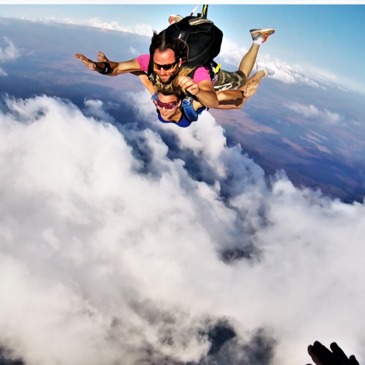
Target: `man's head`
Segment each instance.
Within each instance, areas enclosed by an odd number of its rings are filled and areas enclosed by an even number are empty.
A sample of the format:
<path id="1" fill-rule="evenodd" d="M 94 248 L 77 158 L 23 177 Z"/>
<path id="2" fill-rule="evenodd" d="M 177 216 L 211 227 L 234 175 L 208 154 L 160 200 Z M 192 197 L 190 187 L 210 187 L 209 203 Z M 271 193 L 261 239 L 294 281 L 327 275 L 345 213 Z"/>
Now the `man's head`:
<path id="1" fill-rule="evenodd" d="M 153 70 L 158 76 L 160 81 L 165 84 L 171 82 L 174 77 L 178 74 L 179 70 L 183 63 L 186 58 L 186 45 L 182 42 L 177 39 L 171 39 L 167 37 L 167 33 L 163 31 L 158 34 L 155 31 L 152 38 L 150 48 L 151 61 L 153 66 Z"/>
<path id="2" fill-rule="evenodd" d="M 180 113 L 179 107 L 181 106 L 181 98 L 180 98 L 175 94 L 166 94 L 158 91 L 156 99 L 155 98 L 154 103 L 160 114 L 162 118 L 163 119 L 167 121 L 172 120 Z"/>
<path id="3" fill-rule="evenodd" d="M 181 58 L 177 59 L 174 51 L 170 48 L 163 51 L 156 49 L 153 55 L 153 71 L 157 74 L 159 78 L 162 83 L 167 83 L 171 81 L 175 77 L 179 70 L 181 66 L 182 62 Z"/>

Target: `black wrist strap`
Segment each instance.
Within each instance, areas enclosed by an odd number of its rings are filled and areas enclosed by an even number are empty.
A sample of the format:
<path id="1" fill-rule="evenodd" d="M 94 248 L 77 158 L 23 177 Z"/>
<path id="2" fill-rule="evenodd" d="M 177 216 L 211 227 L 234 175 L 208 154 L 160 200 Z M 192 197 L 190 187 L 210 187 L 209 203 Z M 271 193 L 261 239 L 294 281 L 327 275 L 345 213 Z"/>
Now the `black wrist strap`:
<path id="1" fill-rule="evenodd" d="M 103 62 L 104 66 L 104 68 L 102 70 L 98 71 L 100 73 L 106 75 L 110 73 L 111 73 L 112 69 L 110 64 L 107 62 Z"/>

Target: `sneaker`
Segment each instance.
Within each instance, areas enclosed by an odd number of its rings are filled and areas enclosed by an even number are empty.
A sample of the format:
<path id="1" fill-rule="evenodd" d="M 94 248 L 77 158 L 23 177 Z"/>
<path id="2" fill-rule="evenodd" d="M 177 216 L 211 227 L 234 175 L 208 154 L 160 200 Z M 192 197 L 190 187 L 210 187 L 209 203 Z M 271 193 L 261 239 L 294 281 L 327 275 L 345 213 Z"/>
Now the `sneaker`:
<path id="1" fill-rule="evenodd" d="M 170 15 L 168 19 L 168 21 L 170 25 L 175 23 L 178 22 L 183 19 L 183 16 L 179 15 Z"/>
<path id="2" fill-rule="evenodd" d="M 271 28 L 267 28 L 263 29 L 252 29 L 250 30 L 251 36 L 253 40 L 254 41 L 261 37 L 263 38 L 263 39 L 262 43 L 266 42 L 269 36 L 276 32 L 275 31 L 275 30 Z"/>
<path id="3" fill-rule="evenodd" d="M 275 69 L 269 65 L 263 62 L 259 61 L 256 64 L 256 72 L 261 71 L 261 70 L 265 72 L 266 76 L 273 76 L 275 73 Z"/>

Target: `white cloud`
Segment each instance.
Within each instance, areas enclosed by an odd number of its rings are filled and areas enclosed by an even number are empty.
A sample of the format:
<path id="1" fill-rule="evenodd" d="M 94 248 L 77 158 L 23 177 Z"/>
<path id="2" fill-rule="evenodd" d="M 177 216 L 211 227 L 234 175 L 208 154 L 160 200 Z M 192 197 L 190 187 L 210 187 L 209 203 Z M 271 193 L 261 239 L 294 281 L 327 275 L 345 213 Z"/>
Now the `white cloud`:
<path id="1" fill-rule="evenodd" d="M 0 63 L 4 63 L 8 61 L 10 61 L 19 57 L 20 56 L 20 52 L 19 51 L 14 44 L 9 38 L 4 36 L 0 40 Z M 6 76 L 8 75 L 6 71 L 1 67 L 0 68 L 0 76 Z"/>
<path id="2" fill-rule="evenodd" d="M 136 34 L 146 36 L 152 36 L 153 30 L 151 26 L 144 24 L 136 24 L 136 25 L 132 27 L 128 27 L 121 25 L 117 22 L 113 21 L 114 22 L 104 22 L 100 20 L 96 19 L 92 19 L 81 24 L 78 22 L 79 25 L 84 25 L 110 30 L 119 31 Z"/>
<path id="3" fill-rule="evenodd" d="M 130 54 L 131 54 L 135 57 L 139 56 L 140 55 L 140 51 L 139 51 L 135 48 L 131 46 L 129 48 Z"/>
<path id="4" fill-rule="evenodd" d="M 14 44 L 9 38 L 4 36 L 3 38 L 2 36 L 2 41 L 0 44 L 0 62 L 4 62 L 18 58 L 20 54 L 18 50 Z"/>
<path id="5" fill-rule="evenodd" d="M 104 111 L 104 103 L 100 100 L 94 100 L 88 99 L 84 101 L 85 107 L 84 113 L 87 115 L 90 115 L 98 118 L 99 119 L 109 123 L 113 123 L 114 122 L 114 118 L 110 116 L 111 115 Z"/>
<path id="6" fill-rule="evenodd" d="M 25 100 L 6 99 L 6 107 L 0 114 L 0 297 L 0 343 L 12 349 L 29 363 L 44 364 L 108 364 L 120 361 L 137 364 L 164 355 L 183 361 L 198 360 L 208 349 L 208 343 L 198 335 L 204 324 L 217 318 L 228 318 L 244 343 L 257 328 L 264 327 L 278 342 L 274 364 L 298 364 L 308 362 L 307 345 L 317 339 L 327 343 L 334 339 L 359 356 L 360 364 L 364 359 L 364 315 L 365 297 L 360 289 L 364 286 L 365 269 L 363 264 L 365 224 L 364 204 L 350 205 L 326 198 L 315 192 L 295 188 L 285 176 L 278 175 L 270 186 L 265 181 L 262 169 L 241 152 L 239 146 L 228 148 L 222 130 L 207 112 L 198 123 L 184 130 L 172 125 L 159 125 L 152 107 L 144 109 L 144 102 L 151 104 L 146 93 L 139 93 L 144 128 L 123 129 L 123 135 L 112 124 L 98 122 L 90 116 L 95 112 L 96 119 L 103 115 L 102 104 L 88 101 L 90 117 L 85 116 L 74 106 L 63 101 L 43 96 Z M 260 254 L 252 260 L 238 260 L 230 264 L 224 263 L 219 252 L 226 250 L 249 250 L 253 245 Z"/>
<path id="7" fill-rule="evenodd" d="M 344 119 L 341 115 L 337 113 L 329 111 L 328 109 L 320 110 L 315 106 L 311 104 L 307 105 L 298 103 L 292 103 L 284 105 L 289 109 L 307 118 L 314 119 L 325 122 L 325 123 L 336 124 L 340 123 Z"/>
<path id="8" fill-rule="evenodd" d="M 225 37 L 223 37 L 220 53 L 218 57 L 223 59 L 223 64 L 233 65 L 237 67 L 239 64 L 243 56 L 248 50 L 237 46 L 236 44 Z"/>
<path id="9" fill-rule="evenodd" d="M 82 21 L 70 18 L 62 18 L 64 19 L 57 18 L 47 17 L 49 18 L 29 19 L 27 20 L 45 23 L 57 23 L 74 25 L 81 26 L 88 26 L 108 30 L 123 32 L 131 33 L 151 37 L 153 33 L 153 29 L 150 25 L 144 24 L 136 24 L 133 26 L 126 26 L 122 25 L 115 21 L 107 22 L 97 18 L 90 18 L 92 19 Z"/>
<path id="10" fill-rule="evenodd" d="M 275 70 L 275 74 L 273 77 L 284 83 L 297 83 L 306 85 L 317 88 L 319 87 L 323 88 L 325 86 L 319 83 L 315 78 L 309 76 L 301 66 L 297 65 L 289 65 L 286 63 L 279 60 L 276 60 L 269 63 L 271 67 Z"/>

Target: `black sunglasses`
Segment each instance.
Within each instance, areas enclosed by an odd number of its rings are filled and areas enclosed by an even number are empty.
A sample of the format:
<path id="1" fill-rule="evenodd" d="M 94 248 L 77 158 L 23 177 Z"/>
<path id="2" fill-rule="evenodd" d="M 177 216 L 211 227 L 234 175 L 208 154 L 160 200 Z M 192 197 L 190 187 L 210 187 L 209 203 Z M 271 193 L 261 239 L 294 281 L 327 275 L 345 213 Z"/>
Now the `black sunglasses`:
<path id="1" fill-rule="evenodd" d="M 155 70 L 159 70 L 163 69 L 165 71 L 169 71 L 173 69 L 178 62 L 178 61 L 173 62 L 175 63 L 165 64 L 162 65 L 154 62 L 153 65 L 153 66 Z"/>

